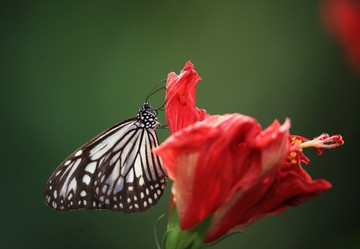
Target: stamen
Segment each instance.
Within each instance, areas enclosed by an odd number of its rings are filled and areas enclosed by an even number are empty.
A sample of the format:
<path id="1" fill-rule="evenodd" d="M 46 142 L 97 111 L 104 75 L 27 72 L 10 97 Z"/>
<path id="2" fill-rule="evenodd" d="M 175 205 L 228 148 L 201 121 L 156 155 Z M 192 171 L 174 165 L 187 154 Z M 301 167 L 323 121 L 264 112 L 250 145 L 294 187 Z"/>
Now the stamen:
<path id="1" fill-rule="evenodd" d="M 290 137 L 290 147 L 285 161 L 283 167 L 287 168 L 293 165 L 300 165 L 301 162 L 308 164 L 309 160 L 303 153 L 303 148 L 313 147 L 318 155 L 321 155 L 325 148 L 330 148 L 345 144 L 340 135 L 335 135 L 330 137 L 328 134 L 324 133 L 318 137 L 311 140 L 300 136 L 292 135 Z"/>
<path id="2" fill-rule="evenodd" d="M 343 141 L 341 136 L 340 135 L 336 135 L 329 137 L 329 135 L 325 133 L 323 133 L 323 134 L 316 138 L 312 140 L 305 142 L 301 143 L 299 146 L 302 148 L 312 147 L 316 150 L 317 154 L 321 155 L 324 149 L 327 148 L 331 148 L 344 144 L 344 141 Z"/>

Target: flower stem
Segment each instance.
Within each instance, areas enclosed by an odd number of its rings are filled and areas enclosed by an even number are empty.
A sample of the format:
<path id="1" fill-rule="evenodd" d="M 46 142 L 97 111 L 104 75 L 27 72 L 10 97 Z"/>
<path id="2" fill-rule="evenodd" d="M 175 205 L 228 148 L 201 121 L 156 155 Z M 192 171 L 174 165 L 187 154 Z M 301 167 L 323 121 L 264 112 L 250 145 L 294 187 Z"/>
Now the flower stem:
<path id="1" fill-rule="evenodd" d="M 210 247 L 210 244 L 205 244 L 204 241 L 213 215 L 209 216 L 200 223 L 192 228 L 187 230 L 182 230 L 179 223 L 179 219 L 175 203 L 174 203 L 169 219 L 168 227 L 164 239 L 164 249 L 205 249 Z"/>

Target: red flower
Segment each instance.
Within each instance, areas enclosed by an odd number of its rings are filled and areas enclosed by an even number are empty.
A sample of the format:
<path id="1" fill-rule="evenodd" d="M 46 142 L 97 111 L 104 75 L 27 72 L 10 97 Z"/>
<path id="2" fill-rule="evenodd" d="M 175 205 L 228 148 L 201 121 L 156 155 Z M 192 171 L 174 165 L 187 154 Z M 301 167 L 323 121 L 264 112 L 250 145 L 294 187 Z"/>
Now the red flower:
<path id="1" fill-rule="evenodd" d="M 336 37 L 337 37 L 344 48 L 347 57 L 349 61 L 354 68 L 360 72 L 360 1 L 352 0 L 324 0 L 322 7 L 323 15 L 326 23 L 333 32 Z"/>
<path id="2" fill-rule="evenodd" d="M 340 136 L 329 137 L 325 134 L 311 141 L 305 138 L 289 135 L 290 120 L 286 120 L 282 126 L 276 119 L 267 129 L 262 131 L 260 126 L 254 118 L 240 114 L 206 115 L 204 110 L 198 110 L 195 106 L 195 86 L 199 78 L 193 69 L 193 65 L 189 61 L 180 75 L 170 74 L 168 85 L 172 88 L 167 91 L 167 120 L 170 127 L 176 132 L 158 147 L 153 152 L 161 157 L 170 178 L 174 181 L 172 191 L 177 207 L 181 228 L 185 230 L 193 227 L 211 214 L 214 214 L 205 241 L 207 243 L 215 240 L 229 232 L 245 228 L 268 214 L 278 214 L 299 203 L 306 201 L 319 194 L 324 190 L 331 188 L 331 184 L 324 180 L 314 180 L 301 168 L 300 163 L 309 161 L 301 151 L 306 147 L 314 147 L 320 155 L 324 148 L 343 144 Z M 170 91 L 172 99 L 168 99 Z M 180 90 L 179 94 L 174 89 Z M 175 98 L 172 96 L 184 96 Z M 186 88 L 189 92 L 185 93 Z"/>

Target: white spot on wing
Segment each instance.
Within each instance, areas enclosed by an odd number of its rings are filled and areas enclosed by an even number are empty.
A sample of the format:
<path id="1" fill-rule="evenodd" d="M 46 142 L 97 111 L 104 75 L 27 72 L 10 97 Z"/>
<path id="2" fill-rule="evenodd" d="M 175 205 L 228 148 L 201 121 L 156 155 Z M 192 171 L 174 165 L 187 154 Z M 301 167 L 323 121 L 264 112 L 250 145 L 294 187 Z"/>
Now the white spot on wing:
<path id="1" fill-rule="evenodd" d="M 83 176 L 82 182 L 83 181 L 86 185 L 90 185 L 89 184 L 91 180 L 90 176 L 86 174 Z"/>
<path id="2" fill-rule="evenodd" d="M 109 165 L 111 166 L 116 162 L 120 155 L 120 152 L 117 153 L 117 154 L 110 159 Z"/>
<path id="3" fill-rule="evenodd" d="M 69 187 L 67 186 L 70 179 L 74 172 L 77 168 L 81 161 L 80 157 L 79 159 L 77 159 L 75 163 L 71 166 L 71 169 L 67 176 L 67 177 L 60 191 L 60 195 L 65 196 L 66 196 L 66 194 L 70 192 L 70 190 L 75 188 L 76 186 L 76 182 L 75 178 L 73 178 L 73 179 L 69 185 Z M 75 180 L 75 183 L 73 183 L 74 181 Z M 68 170 L 70 168 L 69 166 Z"/>
<path id="4" fill-rule="evenodd" d="M 77 186 L 76 178 L 72 178 L 74 179 L 70 182 L 68 189 L 68 192 L 70 192 L 70 190 L 74 190 L 75 193 L 76 184 Z"/>
<path id="5" fill-rule="evenodd" d="M 83 151 L 81 150 L 80 150 L 76 152 L 75 157 L 80 156 L 81 155 Z"/>
<path id="6" fill-rule="evenodd" d="M 114 181 L 118 178 L 120 171 L 120 163 L 118 160 L 107 182 L 111 183 L 110 182 L 111 179 L 112 183 Z"/>
<path id="7" fill-rule="evenodd" d="M 134 166 L 135 172 L 136 177 L 138 177 L 142 175 L 142 170 L 140 156 L 139 154 L 136 158 Z"/>
<path id="8" fill-rule="evenodd" d="M 146 153 L 149 153 L 148 146 L 149 148 L 149 141 L 147 136 L 144 136 L 143 138 L 142 145 L 140 147 L 140 154 L 142 155 L 141 158 L 143 165 L 149 165 L 148 164 L 146 160 Z M 146 179 L 151 180 L 151 177 L 147 166 L 144 169 L 146 177 Z"/>
<path id="9" fill-rule="evenodd" d="M 89 173 L 93 174 L 96 168 L 96 162 L 92 162 L 90 163 L 85 167 L 85 171 L 88 171 Z"/>
<path id="10" fill-rule="evenodd" d="M 131 169 L 126 177 L 126 182 L 133 182 L 134 178 L 134 176 L 133 169 Z"/>
<path id="11" fill-rule="evenodd" d="M 119 192 L 123 189 L 124 182 L 124 178 L 122 177 L 120 177 L 116 183 L 116 187 L 114 189 L 114 194 L 118 193 Z"/>

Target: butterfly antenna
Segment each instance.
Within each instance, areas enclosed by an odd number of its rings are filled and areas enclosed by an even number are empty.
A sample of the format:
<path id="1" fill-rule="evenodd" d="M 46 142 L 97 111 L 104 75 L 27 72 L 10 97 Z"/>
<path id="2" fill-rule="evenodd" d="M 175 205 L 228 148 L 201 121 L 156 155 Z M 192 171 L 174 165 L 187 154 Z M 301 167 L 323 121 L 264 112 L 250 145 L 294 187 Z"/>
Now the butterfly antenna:
<path id="1" fill-rule="evenodd" d="M 166 100 L 165 100 L 162 106 L 161 106 L 157 108 L 155 108 L 155 110 L 159 111 L 163 111 L 166 109 L 164 107 L 166 103 Z"/>
<path id="2" fill-rule="evenodd" d="M 145 100 L 145 102 L 148 102 L 148 99 L 154 94 L 159 91 L 163 89 L 167 89 L 166 88 L 165 86 L 158 88 L 160 84 L 166 82 L 165 78 L 163 81 L 162 79 L 159 83 L 158 82 L 155 86 L 150 92 L 147 96 Z"/>

